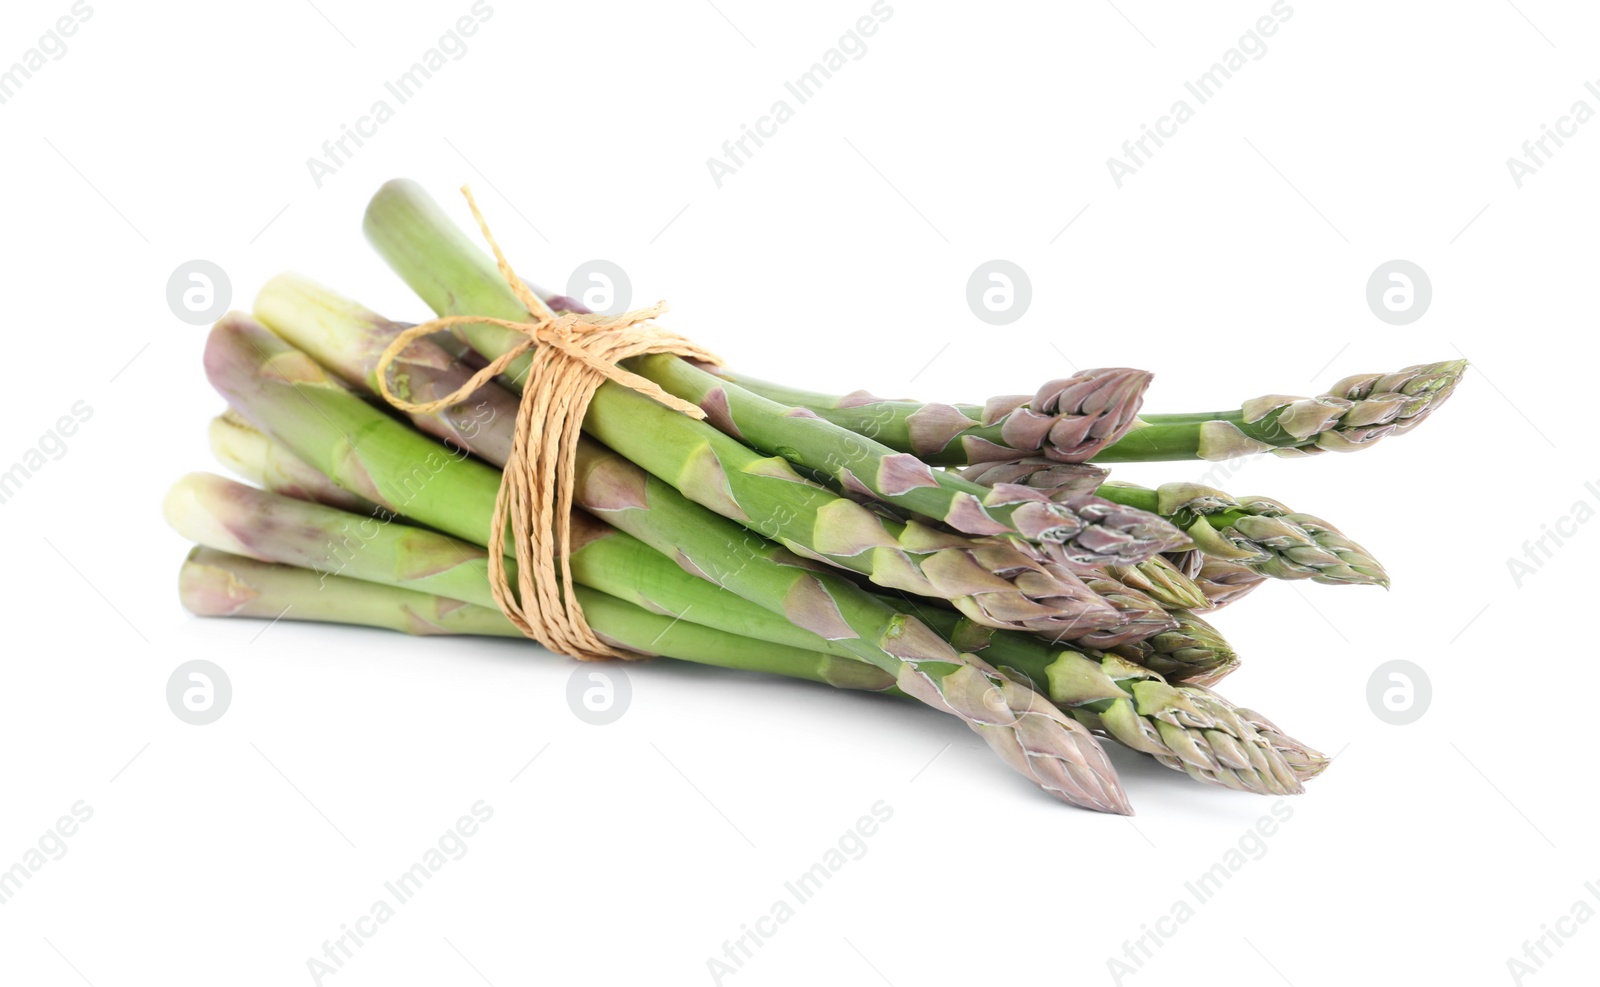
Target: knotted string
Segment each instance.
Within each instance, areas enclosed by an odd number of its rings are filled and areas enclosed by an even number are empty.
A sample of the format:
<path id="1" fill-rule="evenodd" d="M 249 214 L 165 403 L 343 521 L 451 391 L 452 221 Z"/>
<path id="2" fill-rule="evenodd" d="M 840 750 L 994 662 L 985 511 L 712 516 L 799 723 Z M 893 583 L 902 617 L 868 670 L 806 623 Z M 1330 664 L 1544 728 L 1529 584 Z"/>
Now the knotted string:
<path id="1" fill-rule="evenodd" d="M 490 231 L 468 187 L 461 190 L 496 260 L 499 273 L 532 318 L 524 322 L 470 315 L 447 316 L 411 327 L 397 335 L 379 358 L 376 373 L 380 393 L 393 407 L 411 414 L 429 414 L 469 399 L 477 390 L 527 356 L 511 452 L 498 491 L 488 540 L 489 575 L 492 597 L 515 627 L 552 650 L 584 660 L 639 657 L 606 644 L 589 626 L 571 588 L 571 520 L 581 424 L 594 393 L 607 381 L 628 387 L 696 420 L 706 417 L 700 407 L 669 394 L 654 383 L 617 365 L 632 356 L 666 352 L 714 365 L 722 362 L 712 352 L 649 321 L 667 310 L 666 302 L 615 316 L 554 312 L 517 276 Z M 418 338 L 466 324 L 493 325 L 525 337 L 490 362 L 453 393 L 433 401 L 415 404 L 392 393 L 388 379 L 389 366 Z M 515 593 L 506 569 L 504 552 L 493 549 L 505 536 L 508 523 L 517 570 Z"/>

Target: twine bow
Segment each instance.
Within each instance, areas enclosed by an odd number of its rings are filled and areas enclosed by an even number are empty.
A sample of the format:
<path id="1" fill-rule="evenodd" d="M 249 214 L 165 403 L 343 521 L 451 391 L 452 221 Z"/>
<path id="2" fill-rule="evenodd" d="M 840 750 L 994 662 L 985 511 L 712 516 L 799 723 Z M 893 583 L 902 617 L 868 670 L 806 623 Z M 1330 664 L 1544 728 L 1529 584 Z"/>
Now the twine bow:
<path id="1" fill-rule="evenodd" d="M 700 407 L 669 394 L 652 382 L 617 365 L 630 357 L 665 352 L 720 366 L 720 358 L 691 341 L 649 321 L 667 310 L 666 302 L 615 316 L 555 312 L 518 277 L 499 247 L 467 186 L 463 193 L 507 285 L 530 316 L 529 322 L 470 315 L 447 316 L 408 328 L 390 343 L 378 360 L 376 375 L 380 394 L 394 407 L 409 414 L 430 414 L 464 400 L 508 370 L 523 386 L 511 451 L 497 495 L 488 544 L 490 586 L 495 601 L 516 627 L 548 648 L 584 660 L 639 657 L 609 645 L 590 628 L 571 589 L 571 518 L 581 424 L 594 393 L 607 382 L 627 387 L 697 420 L 706 417 Z M 395 395 L 387 373 L 392 363 L 418 338 L 463 325 L 494 326 L 523 337 L 447 397 L 418 404 Z M 514 593 L 503 553 L 492 548 L 505 536 L 508 522 L 517 572 Z"/>

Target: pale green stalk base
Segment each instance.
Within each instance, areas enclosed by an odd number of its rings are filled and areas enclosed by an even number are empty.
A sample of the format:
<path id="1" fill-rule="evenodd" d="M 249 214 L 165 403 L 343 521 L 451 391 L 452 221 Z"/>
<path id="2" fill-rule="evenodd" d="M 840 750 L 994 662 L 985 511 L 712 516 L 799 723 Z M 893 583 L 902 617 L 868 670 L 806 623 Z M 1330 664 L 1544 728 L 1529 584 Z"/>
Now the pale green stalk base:
<path id="1" fill-rule="evenodd" d="M 206 548 L 193 549 L 180 572 L 180 597 L 187 610 L 200 616 L 324 622 L 381 628 L 416 635 L 464 635 L 527 639 L 500 611 L 442 597 L 338 576 L 331 577 L 291 566 L 271 564 Z M 780 675 L 848 689 L 895 692 L 892 677 L 860 662 L 738 636 L 653 613 L 597 591 L 579 587 L 578 593 L 594 630 L 614 646 L 644 657 L 667 657 L 703 665 Z"/>

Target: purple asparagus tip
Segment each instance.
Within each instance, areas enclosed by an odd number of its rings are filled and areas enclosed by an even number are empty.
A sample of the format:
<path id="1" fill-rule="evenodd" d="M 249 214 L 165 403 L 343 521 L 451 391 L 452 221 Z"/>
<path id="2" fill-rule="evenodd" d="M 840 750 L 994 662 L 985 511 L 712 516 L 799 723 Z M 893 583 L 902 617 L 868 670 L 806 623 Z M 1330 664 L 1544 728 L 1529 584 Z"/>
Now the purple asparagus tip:
<path id="1" fill-rule="evenodd" d="M 1032 407 L 1036 413 L 1054 418 L 1039 447 L 1045 457 L 1061 462 L 1074 463 L 1085 461 L 1122 437 L 1134 424 L 1153 376 L 1150 372 L 1131 368 L 1102 368 L 1081 371 L 1068 378 L 1049 381 L 1034 396 Z"/>

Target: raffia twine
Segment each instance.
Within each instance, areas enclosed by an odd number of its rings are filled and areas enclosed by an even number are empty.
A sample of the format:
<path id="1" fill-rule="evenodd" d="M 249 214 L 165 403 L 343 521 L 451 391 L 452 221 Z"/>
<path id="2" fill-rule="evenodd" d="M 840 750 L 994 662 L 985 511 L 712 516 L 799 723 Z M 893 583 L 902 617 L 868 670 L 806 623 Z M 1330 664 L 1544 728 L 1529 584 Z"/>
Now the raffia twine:
<path id="1" fill-rule="evenodd" d="M 585 660 L 639 657 L 608 645 L 591 629 L 574 594 L 570 561 L 571 519 L 581 425 L 594 393 L 607 380 L 630 388 L 696 420 L 706 417 L 700 407 L 669 394 L 652 382 L 618 366 L 623 360 L 643 354 L 668 353 L 720 366 L 720 358 L 704 348 L 649 321 L 667 310 L 666 302 L 615 316 L 570 313 L 558 315 L 529 289 L 507 261 L 467 186 L 461 189 L 506 283 L 531 316 L 524 322 L 468 315 L 443 317 L 408 328 L 391 342 L 378 361 L 376 377 L 382 395 L 393 407 L 410 414 L 429 414 L 463 401 L 526 354 L 530 358 L 515 426 L 513 444 L 496 500 L 488 540 L 489 578 L 493 598 L 514 626 L 551 650 Z M 491 324 L 526 337 L 480 370 L 451 395 L 417 404 L 393 394 L 388 381 L 388 367 L 418 338 L 466 324 Z M 503 540 L 509 523 L 517 572 L 514 588 L 502 552 L 492 548 Z"/>

